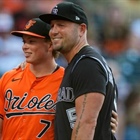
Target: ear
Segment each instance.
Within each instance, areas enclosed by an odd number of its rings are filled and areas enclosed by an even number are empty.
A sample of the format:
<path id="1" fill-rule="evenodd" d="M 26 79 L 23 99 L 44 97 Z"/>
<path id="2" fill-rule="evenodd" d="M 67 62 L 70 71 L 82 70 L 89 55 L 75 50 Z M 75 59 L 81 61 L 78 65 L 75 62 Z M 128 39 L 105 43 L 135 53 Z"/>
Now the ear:
<path id="1" fill-rule="evenodd" d="M 82 35 L 85 34 L 87 30 L 87 28 L 86 24 L 82 23 L 81 25 L 80 23 L 80 36 L 84 36 Z"/>
<path id="2" fill-rule="evenodd" d="M 48 44 L 48 49 L 49 51 L 53 51 L 53 46 L 51 41 L 49 41 Z"/>

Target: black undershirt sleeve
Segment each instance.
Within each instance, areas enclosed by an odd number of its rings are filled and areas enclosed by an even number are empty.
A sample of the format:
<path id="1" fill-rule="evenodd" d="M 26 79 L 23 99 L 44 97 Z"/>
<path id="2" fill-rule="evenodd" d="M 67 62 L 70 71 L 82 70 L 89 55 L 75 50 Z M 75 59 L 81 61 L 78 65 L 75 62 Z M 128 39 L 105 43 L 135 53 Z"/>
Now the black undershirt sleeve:
<path id="1" fill-rule="evenodd" d="M 105 72 L 105 71 L 101 65 L 97 60 L 90 58 L 86 58 L 88 57 L 81 59 L 77 64 L 73 71 L 71 77 L 72 75 L 72 84 L 74 91 L 75 98 L 76 98 L 81 95 L 84 94 L 92 92 L 97 92 L 105 95 L 106 91 L 106 88 L 107 76 Z"/>

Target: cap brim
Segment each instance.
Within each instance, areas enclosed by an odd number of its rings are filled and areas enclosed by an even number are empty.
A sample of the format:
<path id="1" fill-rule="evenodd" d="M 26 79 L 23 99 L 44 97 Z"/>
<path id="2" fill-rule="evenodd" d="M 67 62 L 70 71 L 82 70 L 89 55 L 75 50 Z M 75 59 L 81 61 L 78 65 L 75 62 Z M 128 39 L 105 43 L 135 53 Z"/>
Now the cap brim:
<path id="1" fill-rule="evenodd" d="M 42 14 L 44 15 L 40 15 L 39 18 L 43 21 L 49 24 L 51 24 L 49 23 L 53 20 L 66 20 L 74 22 L 70 19 L 59 15 L 49 14 Z"/>
<path id="2" fill-rule="evenodd" d="M 45 38 L 45 37 L 31 32 L 27 31 L 12 31 L 11 34 L 19 37 L 23 37 L 23 35 L 28 35 L 41 38 Z"/>

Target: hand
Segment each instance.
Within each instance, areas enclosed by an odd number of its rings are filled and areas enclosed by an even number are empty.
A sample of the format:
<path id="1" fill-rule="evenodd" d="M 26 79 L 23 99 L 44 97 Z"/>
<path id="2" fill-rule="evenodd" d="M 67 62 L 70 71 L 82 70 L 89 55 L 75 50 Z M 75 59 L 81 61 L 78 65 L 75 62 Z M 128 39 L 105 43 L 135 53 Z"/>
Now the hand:
<path id="1" fill-rule="evenodd" d="M 111 130 L 113 134 L 115 134 L 117 130 L 118 124 L 118 114 L 114 111 L 112 111 L 111 124 Z"/>
<path id="2" fill-rule="evenodd" d="M 20 64 L 15 68 L 13 68 L 17 70 L 21 68 L 21 70 L 24 70 L 26 65 L 26 61 L 25 61 Z"/>

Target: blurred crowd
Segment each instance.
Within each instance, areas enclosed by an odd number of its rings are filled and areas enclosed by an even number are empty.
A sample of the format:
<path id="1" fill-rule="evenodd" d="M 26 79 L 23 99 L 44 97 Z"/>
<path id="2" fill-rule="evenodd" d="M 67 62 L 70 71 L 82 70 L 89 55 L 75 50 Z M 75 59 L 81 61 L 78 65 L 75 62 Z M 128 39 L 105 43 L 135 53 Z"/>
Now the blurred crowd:
<path id="1" fill-rule="evenodd" d="M 123 0 L 119 3 L 115 3 L 115 0 L 107 0 L 104 2 L 93 0 L 66 0 L 74 2 L 82 6 L 86 11 L 88 16 L 89 22 L 89 27 L 88 40 L 90 44 L 94 47 L 105 57 L 113 72 L 115 76 L 118 88 L 119 94 L 118 104 L 119 126 L 118 131 L 116 135 L 119 140 L 140 140 L 140 15 L 135 14 L 136 7 L 140 9 L 140 0 L 127 0 L 129 7 L 129 11 L 123 6 L 126 5 L 126 0 Z M 37 17 L 42 14 L 50 12 L 53 6 L 60 2 L 65 0 L 0 0 L 0 77 L 7 71 L 14 68 L 18 65 L 25 60 L 22 50 L 22 39 L 11 35 L 10 32 L 13 30 L 22 30 L 26 22 L 33 17 Z M 61 66 L 65 67 L 68 65 L 62 55 L 56 60 Z M 130 14 L 131 7 L 134 9 Z"/>

